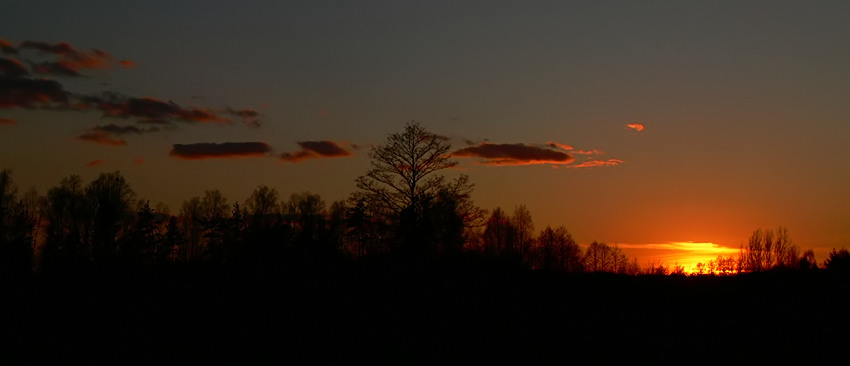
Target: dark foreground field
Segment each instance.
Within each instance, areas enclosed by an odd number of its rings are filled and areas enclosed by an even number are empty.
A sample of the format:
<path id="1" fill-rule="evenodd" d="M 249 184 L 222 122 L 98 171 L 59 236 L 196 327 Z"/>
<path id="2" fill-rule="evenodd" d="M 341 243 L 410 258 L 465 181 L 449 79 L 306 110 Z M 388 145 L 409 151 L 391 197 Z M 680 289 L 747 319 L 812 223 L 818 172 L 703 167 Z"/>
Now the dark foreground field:
<path id="1" fill-rule="evenodd" d="M 103 270 L 72 274 L 41 276 L 4 282 L 2 327 L 2 360 L 28 364 L 101 363 L 139 363 L 150 364 L 219 361 L 243 364 L 270 363 L 349 364 L 360 361 L 400 364 L 492 363 L 507 364 L 544 363 L 610 364 L 659 362 L 669 364 L 809 361 L 827 363 L 836 356 L 846 361 L 850 322 L 848 318 L 850 282 L 829 273 L 776 273 L 728 278 L 638 277 L 534 273 L 471 263 L 411 264 L 372 263 L 364 265 L 343 265 L 331 269 L 291 270 L 262 273 L 213 269 L 164 269 L 139 271 Z"/>

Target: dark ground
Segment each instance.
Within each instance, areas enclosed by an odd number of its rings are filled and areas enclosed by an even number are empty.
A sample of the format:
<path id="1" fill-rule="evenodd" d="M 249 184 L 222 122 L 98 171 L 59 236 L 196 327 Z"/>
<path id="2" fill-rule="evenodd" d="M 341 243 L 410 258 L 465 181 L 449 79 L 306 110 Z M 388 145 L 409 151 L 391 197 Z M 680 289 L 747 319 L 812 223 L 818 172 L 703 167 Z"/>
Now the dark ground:
<path id="1" fill-rule="evenodd" d="M 91 270 L 84 273 L 43 275 L 4 281 L 1 333 L 4 339 L 0 364 L 136 363 L 151 364 L 223 361 L 229 364 L 281 363 L 350 364 L 359 361 L 398 364 L 537 364 L 544 363 L 609 364 L 758 363 L 801 361 L 827 363 L 835 356 L 846 363 L 850 334 L 850 280 L 823 271 L 778 273 L 732 277 L 634 277 L 607 275 L 569 275 L 521 271 L 477 263 L 442 263 L 438 265 L 374 263 L 323 269 L 293 269 L 262 273 L 207 268 L 126 270 Z"/>

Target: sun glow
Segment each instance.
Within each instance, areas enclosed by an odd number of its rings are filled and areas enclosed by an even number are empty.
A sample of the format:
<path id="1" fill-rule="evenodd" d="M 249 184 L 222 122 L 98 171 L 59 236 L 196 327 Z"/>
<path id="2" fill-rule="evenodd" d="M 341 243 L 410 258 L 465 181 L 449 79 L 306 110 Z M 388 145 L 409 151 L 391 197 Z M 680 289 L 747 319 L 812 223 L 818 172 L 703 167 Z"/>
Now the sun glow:
<path id="1" fill-rule="evenodd" d="M 672 271 L 677 266 L 681 266 L 686 274 L 695 273 L 699 272 L 699 264 L 707 265 L 711 261 L 717 260 L 718 256 L 728 257 L 737 255 L 739 249 L 722 246 L 718 244 L 710 242 L 687 242 L 654 243 L 646 244 L 634 244 L 622 243 L 616 244 L 625 251 L 627 255 L 633 255 L 644 260 L 646 265 L 651 264 L 667 266 Z M 704 267 L 704 271 L 708 270 Z"/>

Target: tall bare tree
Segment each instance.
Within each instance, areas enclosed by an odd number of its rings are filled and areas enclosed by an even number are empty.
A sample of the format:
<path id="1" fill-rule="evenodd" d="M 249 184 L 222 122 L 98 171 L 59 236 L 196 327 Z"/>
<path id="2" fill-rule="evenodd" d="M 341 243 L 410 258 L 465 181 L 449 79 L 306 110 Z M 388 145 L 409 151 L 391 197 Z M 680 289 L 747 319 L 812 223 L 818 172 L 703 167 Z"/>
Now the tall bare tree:
<path id="1" fill-rule="evenodd" d="M 456 166 L 457 162 L 449 158 L 450 145 L 439 136 L 428 131 L 417 122 L 408 122 L 403 133 L 393 133 L 388 136 L 385 143 L 373 147 L 370 152 L 371 167 L 365 175 L 358 177 L 355 181 L 361 195 L 366 197 L 370 205 L 378 205 L 398 214 L 404 210 L 415 206 L 424 195 L 434 193 L 443 183 L 444 177 L 436 173 L 442 170 Z"/>

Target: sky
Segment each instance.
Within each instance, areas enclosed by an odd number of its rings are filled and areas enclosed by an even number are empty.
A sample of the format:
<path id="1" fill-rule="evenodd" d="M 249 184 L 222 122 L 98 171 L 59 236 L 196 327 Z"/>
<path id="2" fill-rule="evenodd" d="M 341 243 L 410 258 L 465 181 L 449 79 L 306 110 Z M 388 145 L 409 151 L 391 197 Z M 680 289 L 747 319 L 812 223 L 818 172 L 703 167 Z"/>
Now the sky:
<path id="1" fill-rule="evenodd" d="M 468 174 L 476 187 L 473 198 L 481 208 L 511 210 L 522 203 L 531 211 L 537 230 L 563 224 L 582 245 L 595 240 L 619 245 L 643 261 L 685 262 L 696 251 L 708 257 L 735 252 L 756 229 L 785 226 L 798 247 L 814 250 L 821 262 L 830 248 L 850 247 L 850 164 L 847 149 L 850 127 L 850 1 L 423 1 L 207 1 L 156 3 L 137 1 L 12 1 L 0 3 L 0 168 L 10 169 L 21 190 L 31 186 L 43 194 L 71 173 L 91 182 L 99 173 L 120 170 L 140 198 L 167 204 L 175 214 L 183 201 L 217 188 L 232 202 L 245 200 L 260 183 L 275 187 L 283 196 L 308 190 L 330 202 L 346 198 L 355 188 L 354 179 L 369 169 L 368 150 L 412 119 L 449 140 L 460 166 L 445 175 Z"/>

